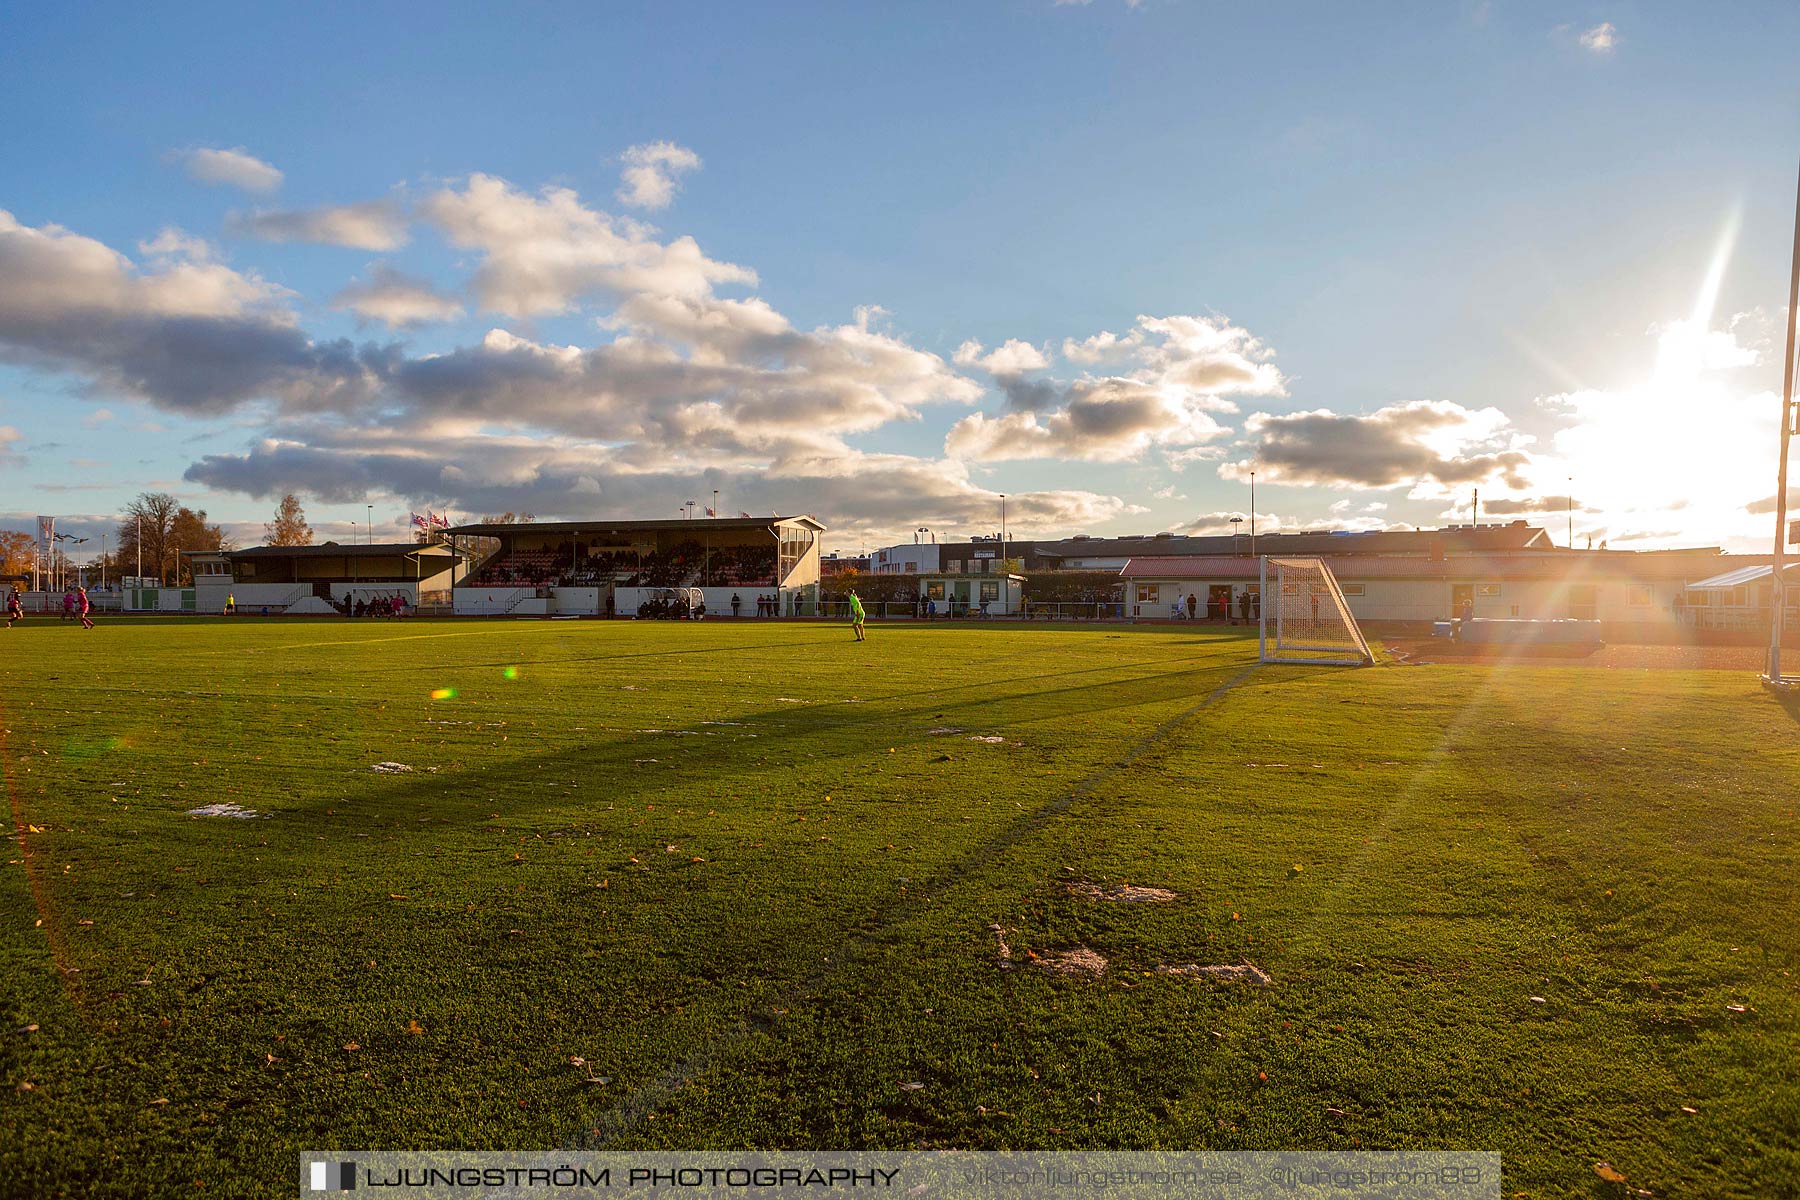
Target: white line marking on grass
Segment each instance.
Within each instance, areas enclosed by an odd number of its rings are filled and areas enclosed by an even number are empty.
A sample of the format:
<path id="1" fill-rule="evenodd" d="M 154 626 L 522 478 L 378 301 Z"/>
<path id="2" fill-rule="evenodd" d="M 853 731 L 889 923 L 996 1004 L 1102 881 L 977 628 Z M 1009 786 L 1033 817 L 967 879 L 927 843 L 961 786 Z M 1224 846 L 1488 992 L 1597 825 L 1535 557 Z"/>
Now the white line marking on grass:
<path id="1" fill-rule="evenodd" d="M 496 630 L 472 630 L 458 632 L 405 635 L 390 637 L 289 644 L 263 647 L 250 652 L 260 653 L 273 651 L 336 646 L 360 646 L 399 641 L 483 636 Z"/>
<path id="2" fill-rule="evenodd" d="M 795 982 L 790 988 L 745 1012 L 709 1043 L 700 1047 L 562 1142 L 565 1149 L 606 1149 L 634 1131 L 654 1111 L 708 1069 L 726 1050 L 775 1025 L 770 1008 L 790 1009 L 820 993 L 834 973 L 863 960 L 869 949 L 890 939 L 894 928 L 923 910 L 921 901 L 900 901 L 887 911 L 881 924 L 843 942 L 825 957 L 831 965 Z M 1065 793 L 1053 798 L 924 884 L 919 892 L 936 897 L 997 858 L 1163 743 L 1179 727 L 1211 707 L 1256 669 L 1254 665 L 1245 667 L 1200 700 L 1153 729 L 1116 762 L 1098 768 Z"/>

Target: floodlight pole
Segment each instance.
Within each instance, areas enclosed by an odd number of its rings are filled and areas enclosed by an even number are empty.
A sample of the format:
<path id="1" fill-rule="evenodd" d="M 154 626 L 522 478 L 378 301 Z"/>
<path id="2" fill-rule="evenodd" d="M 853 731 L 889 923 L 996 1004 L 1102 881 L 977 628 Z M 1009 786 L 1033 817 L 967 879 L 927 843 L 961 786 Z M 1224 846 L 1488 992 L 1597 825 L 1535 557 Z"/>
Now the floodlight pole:
<path id="1" fill-rule="evenodd" d="M 1256 555 L 1256 537 L 1255 486 L 1256 473 L 1253 469 L 1250 473 L 1250 547 L 1252 556 Z"/>
<path id="2" fill-rule="evenodd" d="M 1794 246 L 1790 280 L 1781 418 L 1781 435 L 1776 498 L 1776 525 L 1774 538 L 1771 629 L 1767 675 L 1768 683 L 1779 684 L 1781 680 L 1781 652 L 1785 612 L 1784 560 L 1787 531 L 1787 501 L 1789 446 L 1793 430 L 1796 324 L 1800 314 L 1795 311 L 1800 304 L 1800 181 L 1797 181 Z"/>

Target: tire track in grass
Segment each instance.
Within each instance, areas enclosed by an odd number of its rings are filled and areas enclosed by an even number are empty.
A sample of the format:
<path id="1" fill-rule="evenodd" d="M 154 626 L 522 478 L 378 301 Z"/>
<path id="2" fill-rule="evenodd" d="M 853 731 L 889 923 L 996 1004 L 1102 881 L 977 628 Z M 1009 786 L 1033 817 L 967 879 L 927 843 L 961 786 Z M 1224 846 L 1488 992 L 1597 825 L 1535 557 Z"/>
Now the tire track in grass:
<path id="1" fill-rule="evenodd" d="M 845 939 L 826 956 L 827 965 L 796 982 L 776 996 L 742 1013 L 726 1030 L 612 1107 L 581 1131 L 563 1139 L 561 1149 L 607 1149 L 637 1129 L 651 1113 L 715 1064 L 722 1054 L 751 1037 L 774 1029 L 773 1008 L 789 1008 L 816 997 L 835 973 L 866 960 L 876 950 L 889 948 L 900 935 L 899 928 L 921 911 L 923 901 L 911 900 L 894 903 L 877 927 Z M 920 895 L 938 896 L 988 866 L 1084 798 L 1158 748 L 1179 728 L 1209 709 L 1256 669 L 1254 664 L 1237 672 L 1201 699 L 1157 726 L 1115 761 L 1093 771 L 1074 786 L 1013 823 L 920 888 Z"/>
<path id="2" fill-rule="evenodd" d="M 23 869 L 41 927 L 46 938 L 58 977 L 78 1013 L 85 1013 L 82 989 L 74 969 L 69 966 L 70 958 L 66 941 L 55 914 L 30 838 L 30 827 L 19 790 L 10 748 L 10 718 L 4 700 L 0 698 L 0 776 L 3 776 Z"/>

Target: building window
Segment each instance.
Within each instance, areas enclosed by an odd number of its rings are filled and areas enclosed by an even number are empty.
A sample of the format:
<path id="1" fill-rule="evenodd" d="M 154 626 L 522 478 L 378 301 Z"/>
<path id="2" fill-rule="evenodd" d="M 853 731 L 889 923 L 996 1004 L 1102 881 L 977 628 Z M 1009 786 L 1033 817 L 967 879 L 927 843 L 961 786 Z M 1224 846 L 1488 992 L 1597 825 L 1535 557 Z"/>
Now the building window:
<path id="1" fill-rule="evenodd" d="M 1137 603 L 1158 603 L 1160 596 L 1160 585 L 1139 583 L 1137 587 Z"/>
<path id="2" fill-rule="evenodd" d="M 984 603 L 997 602 L 999 598 L 999 581 L 981 581 L 980 586 L 980 601 Z"/>
<path id="3" fill-rule="evenodd" d="M 927 585 L 927 599 L 934 601 L 941 601 L 945 599 L 945 583 L 941 582 L 929 582 Z"/>
<path id="4" fill-rule="evenodd" d="M 1341 583 L 1340 588 L 1342 592 L 1346 597 L 1351 596 L 1364 596 L 1367 587 L 1362 583 Z"/>
<path id="5" fill-rule="evenodd" d="M 1652 602 L 1652 589 L 1646 585 L 1631 585 L 1629 593 L 1629 604 L 1638 607 L 1649 606 Z"/>

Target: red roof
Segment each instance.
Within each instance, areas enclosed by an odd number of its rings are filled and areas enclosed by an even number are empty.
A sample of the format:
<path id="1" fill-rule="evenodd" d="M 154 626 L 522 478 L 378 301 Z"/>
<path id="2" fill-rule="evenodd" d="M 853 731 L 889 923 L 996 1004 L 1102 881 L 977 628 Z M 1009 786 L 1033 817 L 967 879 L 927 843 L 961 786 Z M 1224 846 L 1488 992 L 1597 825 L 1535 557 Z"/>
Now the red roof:
<path id="1" fill-rule="evenodd" d="M 1704 554 L 1691 555 L 1564 551 L 1559 553 L 1494 556 L 1461 556 L 1438 559 L 1362 556 L 1324 557 L 1339 580 L 1356 581 L 1385 579 L 1462 581 L 1591 579 L 1693 581 L 1731 568 L 1768 562 L 1767 556 Z M 1122 578 L 1153 579 L 1209 579 L 1256 580 L 1259 576 L 1259 559 L 1246 556 L 1166 557 L 1131 558 L 1120 572 Z"/>

